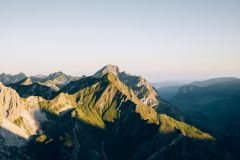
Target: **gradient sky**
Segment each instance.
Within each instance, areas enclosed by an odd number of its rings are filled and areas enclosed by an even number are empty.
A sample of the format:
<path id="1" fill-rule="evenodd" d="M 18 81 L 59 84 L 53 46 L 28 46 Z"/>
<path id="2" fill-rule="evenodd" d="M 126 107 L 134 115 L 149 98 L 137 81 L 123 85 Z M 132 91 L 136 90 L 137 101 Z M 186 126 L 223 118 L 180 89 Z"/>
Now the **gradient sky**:
<path id="1" fill-rule="evenodd" d="M 117 64 L 121 69 L 133 74 L 142 75 L 152 82 L 167 80 L 193 79 L 224 76 L 240 76 L 240 0 L 120 0 L 44 0 L 0 0 L 0 72 L 14 73 L 23 72 L 29 75 L 40 74 L 47 74 L 52 72 L 61 70 L 67 74 L 78 75 L 85 74 L 89 76 L 106 64 Z"/>

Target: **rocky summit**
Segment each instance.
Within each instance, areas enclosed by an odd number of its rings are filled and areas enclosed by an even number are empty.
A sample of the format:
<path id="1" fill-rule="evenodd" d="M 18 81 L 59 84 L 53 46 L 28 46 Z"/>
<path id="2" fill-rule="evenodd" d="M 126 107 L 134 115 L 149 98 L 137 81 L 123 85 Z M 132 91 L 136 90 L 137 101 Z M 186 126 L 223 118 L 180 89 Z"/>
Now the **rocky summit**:
<path id="1" fill-rule="evenodd" d="M 60 72 L 56 74 L 52 74 L 39 80 L 28 78 L 22 79 L 15 83 L 7 84 L 0 83 L 0 160 L 9 160 L 13 159 L 20 160 L 108 160 L 176 160 L 206 160 L 237 159 L 237 157 L 232 153 L 212 135 L 195 127 L 185 122 L 182 114 L 173 106 L 165 100 L 161 98 L 153 87 L 145 79 L 140 76 L 133 76 L 124 72 L 120 72 L 119 67 L 112 65 L 108 65 L 101 69 L 92 76 L 78 78 L 66 75 Z"/>

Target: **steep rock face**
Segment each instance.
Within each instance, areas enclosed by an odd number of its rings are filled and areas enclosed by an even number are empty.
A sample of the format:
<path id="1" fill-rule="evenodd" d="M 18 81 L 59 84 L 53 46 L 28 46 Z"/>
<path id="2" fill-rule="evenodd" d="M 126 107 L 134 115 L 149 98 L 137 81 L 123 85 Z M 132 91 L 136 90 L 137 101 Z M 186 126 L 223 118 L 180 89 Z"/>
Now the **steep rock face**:
<path id="1" fill-rule="evenodd" d="M 143 78 L 139 76 L 134 76 L 127 74 L 124 72 L 120 72 L 119 67 L 117 66 L 111 65 L 107 65 L 93 75 L 98 78 L 109 72 L 112 73 L 117 76 L 120 80 L 134 91 L 138 97 L 140 99 L 147 105 L 154 107 L 158 105 L 158 95 L 154 88 Z"/>
<path id="2" fill-rule="evenodd" d="M 38 103 L 43 98 L 31 97 L 28 99 L 24 99 L 20 97 L 16 91 L 11 88 L 7 87 L 5 87 L 1 82 L 0 85 L 0 126 L 1 126 L 0 130 L 0 134 L 4 139 L 4 141 L 5 145 L 10 146 L 16 146 L 18 147 L 25 143 L 26 139 L 35 134 L 39 128 L 39 123 L 36 118 L 33 114 L 39 110 Z"/>
<path id="3" fill-rule="evenodd" d="M 1 82 L 6 85 L 8 84 L 15 83 L 22 80 L 26 78 L 26 75 L 24 73 L 20 73 L 16 75 L 12 75 L 3 73 L 1 74 L 0 75 L 0 82 Z"/>
<path id="4" fill-rule="evenodd" d="M 16 91 L 10 88 L 6 87 L 0 82 L 0 101 L 1 111 L 0 109 L 1 118 L 5 118 L 10 120 L 14 120 L 13 116 L 15 115 L 19 115 L 21 111 L 22 99 L 21 99 Z"/>
<path id="5" fill-rule="evenodd" d="M 108 65 L 104 67 L 95 73 L 94 76 L 95 77 L 99 78 L 100 77 L 106 74 L 107 73 L 111 72 L 112 73 L 117 76 L 119 74 L 119 70 L 120 71 L 118 66 L 112 65 Z"/>
<path id="6" fill-rule="evenodd" d="M 140 76 L 131 76 L 127 74 L 124 72 L 123 72 L 119 74 L 119 79 L 128 86 L 135 91 L 138 96 L 139 99 L 145 103 L 143 104 L 145 104 L 152 107 L 156 107 L 159 103 L 159 96 L 155 89 L 151 86 L 152 85 L 145 80 L 147 79 L 145 79 Z"/>

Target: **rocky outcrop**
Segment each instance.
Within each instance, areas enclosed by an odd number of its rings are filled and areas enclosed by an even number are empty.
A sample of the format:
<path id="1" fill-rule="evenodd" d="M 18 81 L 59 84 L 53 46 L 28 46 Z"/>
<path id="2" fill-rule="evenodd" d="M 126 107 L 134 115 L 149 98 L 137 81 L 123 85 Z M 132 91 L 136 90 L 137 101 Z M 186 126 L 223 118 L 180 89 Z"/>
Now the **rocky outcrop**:
<path id="1" fill-rule="evenodd" d="M 144 104 L 145 104 L 152 107 L 156 107 L 159 103 L 160 99 L 159 100 L 159 96 L 155 89 L 151 86 L 151 84 L 147 82 L 147 80 L 140 76 L 132 76 L 123 72 L 122 73 L 118 73 L 120 74 L 118 75 L 120 80 L 132 89 L 134 90 L 140 100 L 144 102 Z"/>
<path id="2" fill-rule="evenodd" d="M 42 98 L 32 97 L 25 99 L 21 98 L 16 91 L 11 88 L 7 87 L 5 87 L 1 82 L 0 84 L 0 134 L 4 139 L 4 141 L 5 145 L 10 146 L 20 146 L 31 136 L 35 134 L 39 129 L 39 124 L 40 120 L 42 120 L 44 116 L 38 116 L 42 118 L 40 118 L 36 119 L 35 113 L 39 111 L 39 107 L 38 103 L 43 100 Z"/>
<path id="3" fill-rule="evenodd" d="M 115 65 L 110 65 L 110 64 L 106 66 L 101 69 L 94 74 L 95 75 L 93 76 L 98 78 L 106 74 L 107 73 L 111 72 L 112 73 L 117 76 L 118 75 L 120 70 L 119 71 L 119 67 Z"/>
<path id="4" fill-rule="evenodd" d="M 22 102 L 22 99 L 21 99 L 16 91 L 10 88 L 6 87 L 1 83 L 0 84 L 0 105 L 1 109 L 0 112 L 1 118 L 5 118 L 11 120 L 9 121 L 13 121 L 15 117 L 13 116 L 18 115 L 21 113 Z"/>

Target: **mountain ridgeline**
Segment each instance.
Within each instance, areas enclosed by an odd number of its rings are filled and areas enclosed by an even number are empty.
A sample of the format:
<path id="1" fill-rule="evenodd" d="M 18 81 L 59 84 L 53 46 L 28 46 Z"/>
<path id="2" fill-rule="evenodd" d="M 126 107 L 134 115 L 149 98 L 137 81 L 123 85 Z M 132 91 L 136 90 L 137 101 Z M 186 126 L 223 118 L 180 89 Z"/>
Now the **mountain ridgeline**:
<path id="1" fill-rule="evenodd" d="M 215 78 L 207 80 L 201 81 L 197 81 L 187 84 L 176 86 L 176 85 L 164 87 L 158 89 L 160 96 L 168 98 L 168 101 L 178 108 L 185 116 L 185 122 L 193 125 L 211 134 L 223 145 L 227 147 L 230 152 L 237 156 L 238 160 L 240 157 L 239 152 L 240 144 L 240 117 L 239 119 L 240 111 L 240 79 L 232 77 L 223 77 L 221 78 Z"/>
<path id="2" fill-rule="evenodd" d="M 193 126 L 181 121 L 183 115 L 178 110 L 165 100 L 161 99 L 155 90 L 144 78 L 136 76 L 132 76 L 124 72 L 120 72 L 118 66 L 108 65 L 92 76 L 77 78 L 51 78 L 51 83 L 44 83 L 48 77 L 44 77 L 41 82 L 33 81 L 40 78 L 26 78 L 12 84 L 6 84 L 0 83 L 0 159 L 6 160 L 10 159 L 25 160 L 52 160 L 50 159 L 62 160 L 137 160 L 141 159 L 158 160 L 172 159 L 187 160 L 197 159 L 202 160 L 217 159 L 238 159 L 235 155 L 228 151 L 226 147 L 218 143 L 217 139 L 210 134 L 202 131 Z"/>

